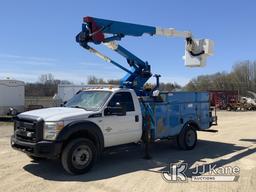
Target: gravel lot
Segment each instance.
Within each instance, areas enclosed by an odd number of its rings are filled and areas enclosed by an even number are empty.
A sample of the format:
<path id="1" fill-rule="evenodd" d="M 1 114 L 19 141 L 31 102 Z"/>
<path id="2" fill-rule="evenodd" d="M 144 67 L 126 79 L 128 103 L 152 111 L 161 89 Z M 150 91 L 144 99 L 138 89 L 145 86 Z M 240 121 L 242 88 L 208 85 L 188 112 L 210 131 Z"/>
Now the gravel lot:
<path id="1" fill-rule="evenodd" d="M 0 191 L 13 191 L 17 192 L 22 191 L 30 192 L 51 191 L 71 192 L 82 191 L 108 191 L 110 192 L 125 191 L 129 192 L 134 191 L 220 191 L 255 191 L 256 185 L 256 112 L 218 112 L 219 125 L 212 128 L 220 131 L 218 133 L 198 132 L 199 141 L 195 149 L 191 151 L 180 151 L 173 142 L 165 143 L 158 143 L 151 146 L 151 154 L 153 158 L 149 160 L 142 159 L 143 154 L 140 147 L 136 147 L 116 153 L 105 154 L 102 158 L 89 174 L 77 176 L 70 176 L 63 171 L 58 161 L 44 161 L 37 163 L 30 160 L 27 156 L 20 152 L 11 149 L 9 142 L 12 131 L 12 126 L 7 124 L 0 123 Z M 161 174 L 163 170 L 168 170 L 169 163 L 176 163 L 183 161 L 189 163 L 189 172 L 195 170 L 195 164 L 206 165 L 216 165 L 216 167 L 231 166 L 238 166 L 240 169 L 240 176 L 237 182 L 192 182 L 189 177 L 188 183 L 169 183 L 164 181 Z"/>

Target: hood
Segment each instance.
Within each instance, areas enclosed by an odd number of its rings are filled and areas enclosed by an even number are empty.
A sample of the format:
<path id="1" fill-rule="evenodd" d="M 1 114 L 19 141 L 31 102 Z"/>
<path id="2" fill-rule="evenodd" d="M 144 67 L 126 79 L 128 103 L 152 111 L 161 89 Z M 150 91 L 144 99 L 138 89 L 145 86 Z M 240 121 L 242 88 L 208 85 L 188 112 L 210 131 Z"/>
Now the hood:
<path id="1" fill-rule="evenodd" d="M 83 109 L 77 108 L 59 107 L 54 107 L 52 108 L 39 109 L 26 112 L 19 114 L 18 117 L 22 118 L 29 118 L 29 117 L 34 119 L 35 118 L 41 118 L 45 121 L 53 121 L 68 120 L 80 118 L 86 118 L 91 114 L 96 113 L 92 111 L 87 111 Z"/>

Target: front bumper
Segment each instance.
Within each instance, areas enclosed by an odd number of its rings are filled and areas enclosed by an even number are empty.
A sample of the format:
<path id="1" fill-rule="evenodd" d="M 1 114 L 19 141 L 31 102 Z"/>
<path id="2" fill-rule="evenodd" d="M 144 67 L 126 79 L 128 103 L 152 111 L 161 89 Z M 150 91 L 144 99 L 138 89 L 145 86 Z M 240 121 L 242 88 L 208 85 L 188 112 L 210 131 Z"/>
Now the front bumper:
<path id="1" fill-rule="evenodd" d="M 11 147 L 15 149 L 23 152 L 29 155 L 37 157 L 41 157 L 49 159 L 54 159 L 58 158 L 61 152 L 62 146 L 62 142 L 52 141 L 40 141 L 35 143 L 31 143 L 18 140 L 13 136 L 11 138 Z"/>

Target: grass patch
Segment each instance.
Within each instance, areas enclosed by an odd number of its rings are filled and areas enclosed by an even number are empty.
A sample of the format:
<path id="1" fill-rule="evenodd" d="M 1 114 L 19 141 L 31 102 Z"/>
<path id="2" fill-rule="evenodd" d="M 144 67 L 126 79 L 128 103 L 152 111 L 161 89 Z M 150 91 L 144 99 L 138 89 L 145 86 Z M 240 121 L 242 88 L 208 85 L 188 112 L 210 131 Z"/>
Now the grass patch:
<path id="1" fill-rule="evenodd" d="M 12 126 L 13 124 L 13 122 L 0 122 L 0 126 Z"/>
<path id="2" fill-rule="evenodd" d="M 11 118 L 13 116 L 5 115 L 0 115 L 0 118 Z"/>

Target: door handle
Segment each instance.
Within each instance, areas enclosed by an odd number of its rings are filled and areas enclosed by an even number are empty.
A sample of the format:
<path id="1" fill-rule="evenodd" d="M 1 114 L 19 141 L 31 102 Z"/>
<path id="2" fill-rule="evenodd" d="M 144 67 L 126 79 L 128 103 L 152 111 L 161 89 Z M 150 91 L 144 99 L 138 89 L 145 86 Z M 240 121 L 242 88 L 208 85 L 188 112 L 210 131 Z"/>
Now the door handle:
<path id="1" fill-rule="evenodd" d="M 135 115 L 135 122 L 139 122 L 139 115 Z"/>

